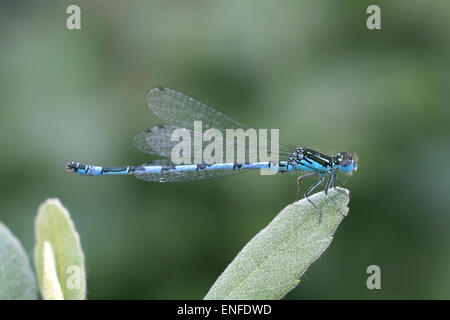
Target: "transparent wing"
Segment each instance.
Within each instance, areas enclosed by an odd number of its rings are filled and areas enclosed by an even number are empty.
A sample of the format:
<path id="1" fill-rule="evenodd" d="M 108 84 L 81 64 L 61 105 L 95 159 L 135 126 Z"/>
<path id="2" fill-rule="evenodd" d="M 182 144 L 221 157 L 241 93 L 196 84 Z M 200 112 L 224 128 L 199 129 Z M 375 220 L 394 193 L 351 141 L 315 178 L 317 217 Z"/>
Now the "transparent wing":
<path id="1" fill-rule="evenodd" d="M 172 126 L 194 130 L 194 121 L 202 121 L 203 129 L 215 128 L 220 130 L 241 128 L 248 129 L 249 127 L 226 115 L 221 112 L 186 95 L 169 88 L 159 86 L 150 90 L 147 95 L 147 102 L 149 107 L 155 114 L 159 118 L 166 123 Z"/>
<path id="2" fill-rule="evenodd" d="M 226 171 L 212 171 L 204 170 L 189 172 L 172 172 L 152 173 L 148 173 L 136 171 L 134 174 L 137 178 L 147 181 L 158 182 L 186 182 L 190 181 L 199 180 L 224 176 L 234 175 L 240 173 L 248 172 L 250 170 L 244 170 L 240 170 Z M 163 159 L 161 160 L 156 160 L 145 163 L 144 166 L 152 165 L 159 166 L 171 166 L 174 164 L 168 159 Z"/>
<path id="3" fill-rule="evenodd" d="M 171 141 L 172 132 L 179 128 L 168 125 L 159 125 L 150 129 L 143 131 L 134 137 L 133 142 L 134 146 L 139 150 L 145 153 L 169 158 L 171 157 L 171 153 L 175 145 L 179 143 L 179 141 Z M 234 149 L 235 156 L 239 147 L 244 147 L 246 158 L 250 160 L 253 155 L 258 156 L 258 147 L 246 145 L 242 145 L 246 141 L 231 141 L 224 139 L 223 144 L 224 153 L 228 146 L 230 146 Z M 198 136 L 202 142 L 202 150 L 205 150 L 206 146 L 212 142 L 210 141 L 205 141 L 203 136 L 199 136 L 202 134 L 192 130 L 188 130 L 192 138 Z M 293 150 L 293 147 L 288 147 L 280 146 L 279 154 L 281 158 L 287 158 Z M 191 151 L 191 155 L 194 155 L 194 147 L 192 144 Z M 268 141 L 267 148 L 271 148 L 271 141 Z"/>
<path id="4" fill-rule="evenodd" d="M 212 128 L 217 129 L 222 132 L 223 137 L 225 138 L 226 134 L 226 129 L 239 129 L 248 130 L 248 126 L 226 115 L 219 111 L 188 96 L 169 88 L 161 87 L 155 87 L 148 92 L 147 97 L 147 101 L 150 109 L 162 120 L 168 125 L 161 125 L 142 132 L 135 137 L 133 141 L 135 146 L 143 152 L 169 157 L 172 149 L 178 142 L 171 140 L 171 133 L 178 128 L 184 128 L 188 130 L 192 138 L 203 133 L 194 131 L 194 121 L 202 121 L 202 126 L 203 132 Z M 251 157 L 259 155 L 258 147 L 262 149 L 262 145 L 245 146 L 246 141 L 230 141 L 223 138 L 224 142 L 224 153 L 227 147 L 225 144 L 232 144 L 236 155 L 238 148 L 244 148 L 246 155 L 246 159 L 251 159 Z M 286 158 L 295 148 L 294 146 L 279 142 L 279 152 L 280 158 Z M 210 142 L 205 141 L 200 136 L 203 146 L 203 150 Z M 273 141 L 268 140 L 266 147 L 270 151 Z"/>
<path id="5" fill-rule="evenodd" d="M 170 158 L 172 149 L 179 142 L 175 141 L 171 141 L 171 137 L 172 133 L 177 127 L 172 126 L 168 125 L 160 125 L 144 131 L 143 131 L 134 137 L 133 142 L 134 146 L 139 150 L 145 153 L 156 155 L 159 155 L 165 157 Z"/>

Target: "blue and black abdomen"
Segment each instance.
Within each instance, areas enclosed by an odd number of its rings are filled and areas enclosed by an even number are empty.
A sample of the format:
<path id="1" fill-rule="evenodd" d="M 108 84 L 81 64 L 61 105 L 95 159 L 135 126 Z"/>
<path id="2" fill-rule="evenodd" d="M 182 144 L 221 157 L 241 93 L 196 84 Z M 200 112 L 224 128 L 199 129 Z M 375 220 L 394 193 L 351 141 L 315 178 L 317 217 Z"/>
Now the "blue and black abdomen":
<path id="1" fill-rule="evenodd" d="M 244 163 L 246 164 L 230 163 L 208 164 L 194 164 L 172 165 L 168 160 L 155 160 L 140 166 L 107 167 L 87 165 L 70 161 L 66 166 L 68 170 L 81 175 L 95 176 L 112 175 L 124 175 L 131 174 L 141 179 L 149 181 L 166 182 L 175 182 L 196 180 L 214 177 L 236 174 L 245 171 L 259 169 L 267 169 L 272 170 L 276 173 L 290 171 L 294 171 L 295 167 L 288 165 L 286 161 L 279 163 L 275 166 L 270 162 Z"/>

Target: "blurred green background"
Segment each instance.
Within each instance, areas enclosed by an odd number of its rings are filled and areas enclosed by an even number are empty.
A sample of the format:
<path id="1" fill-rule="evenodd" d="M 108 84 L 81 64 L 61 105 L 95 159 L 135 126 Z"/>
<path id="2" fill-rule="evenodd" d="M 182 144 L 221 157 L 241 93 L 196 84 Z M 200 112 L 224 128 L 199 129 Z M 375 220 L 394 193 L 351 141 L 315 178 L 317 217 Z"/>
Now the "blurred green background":
<path id="1" fill-rule="evenodd" d="M 149 88 L 162 84 L 186 93 L 256 128 L 279 128 L 283 140 L 332 154 L 350 149 L 359 156 L 359 172 L 345 180 L 351 192 L 350 213 L 339 228 L 329 249 L 306 273 L 301 283 L 286 299 L 333 299 L 450 298 L 450 199 L 449 194 L 450 172 L 449 85 L 450 71 L 450 1 L 105 1 L 76 1 L 81 8 L 82 30 L 66 30 L 66 9 L 70 1 L 2 2 L 0 9 L 0 218 L 21 240 L 31 256 L 34 243 L 33 222 L 38 205 L 48 197 L 58 197 L 70 211 L 79 233 L 86 256 L 88 299 L 200 299 L 240 249 L 284 207 L 296 199 L 295 175 L 265 176 L 250 174 L 183 184 L 153 184 L 130 177 L 89 178 L 66 173 L 65 161 L 78 161 L 100 165 L 138 165 L 148 158 L 130 143 L 134 135 L 161 122 L 146 107 L 145 96 Z M 366 9 L 371 3 L 381 6 L 381 31 L 366 29 Z M 373 263 L 381 267 L 382 290 L 368 290 L 366 268 Z"/>

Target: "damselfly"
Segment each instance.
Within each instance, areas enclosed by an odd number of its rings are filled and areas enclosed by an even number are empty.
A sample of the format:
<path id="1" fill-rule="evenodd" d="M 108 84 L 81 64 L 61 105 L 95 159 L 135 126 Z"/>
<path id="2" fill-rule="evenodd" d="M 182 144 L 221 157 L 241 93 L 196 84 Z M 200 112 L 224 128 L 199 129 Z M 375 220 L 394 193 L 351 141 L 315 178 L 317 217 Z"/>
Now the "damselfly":
<path id="1" fill-rule="evenodd" d="M 248 126 L 241 123 L 205 104 L 199 102 L 190 97 L 169 88 L 159 86 L 150 90 L 147 95 L 147 102 L 149 107 L 165 124 L 154 127 L 140 133 L 133 139 L 133 143 L 140 151 L 165 157 L 167 159 L 150 161 L 140 166 L 107 167 L 88 165 L 76 162 L 67 162 L 67 170 L 83 175 L 93 176 L 116 175 L 133 175 L 140 179 L 158 182 L 174 182 L 191 181 L 235 174 L 255 169 L 274 170 L 278 173 L 291 172 L 309 172 L 297 178 L 297 201 L 300 197 L 300 184 L 305 178 L 316 177 L 315 183 L 304 193 L 304 197 L 311 203 L 321 215 L 320 209 L 309 198 L 310 193 L 327 179 L 324 190 L 327 197 L 340 212 L 335 202 L 327 195 L 330 187 L 336 188 L 336 183 L 342 184 L 337 177 L 338 170 L 347 175 L 357 170 L 357 162 L 355 157 L 348 152 L 341 152 L 334 156 L 328 156 L 316 151 L 306 148 L 279 143 L 279 161 L 236 162 L 206 163 L 203 160 L 199 163 L 185 164 L 175 164 L 170 160 L 173 149 L 177 142 L 173 140 L 172 133 L 179 128 L 184 128 L 187 132 L 195 135 L 194 122 L 201 120 L 203 125 L 207 129 L 214 128 L 224 132 L 228 129 L 238 129 L 249 130 Z M 258 151 L 250 148 L 246 152 L 247 156 Z"/>

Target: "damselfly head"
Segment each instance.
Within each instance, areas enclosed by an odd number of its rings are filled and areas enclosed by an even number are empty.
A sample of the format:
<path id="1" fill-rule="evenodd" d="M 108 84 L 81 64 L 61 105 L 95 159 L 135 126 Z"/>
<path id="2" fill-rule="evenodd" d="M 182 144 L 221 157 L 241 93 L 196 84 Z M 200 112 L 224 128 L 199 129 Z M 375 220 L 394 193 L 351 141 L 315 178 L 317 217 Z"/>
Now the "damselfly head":
<path id="1" fill-rule="evenodd" d="M 353 157 L 350 153 L 346 152 L 340 152 L 334 159 L 334 164 L 337 166 L 339 170 L 345 174 L 352 175 L 353 171 L 357 172 L 357 157 L 354 155 Z"/>

